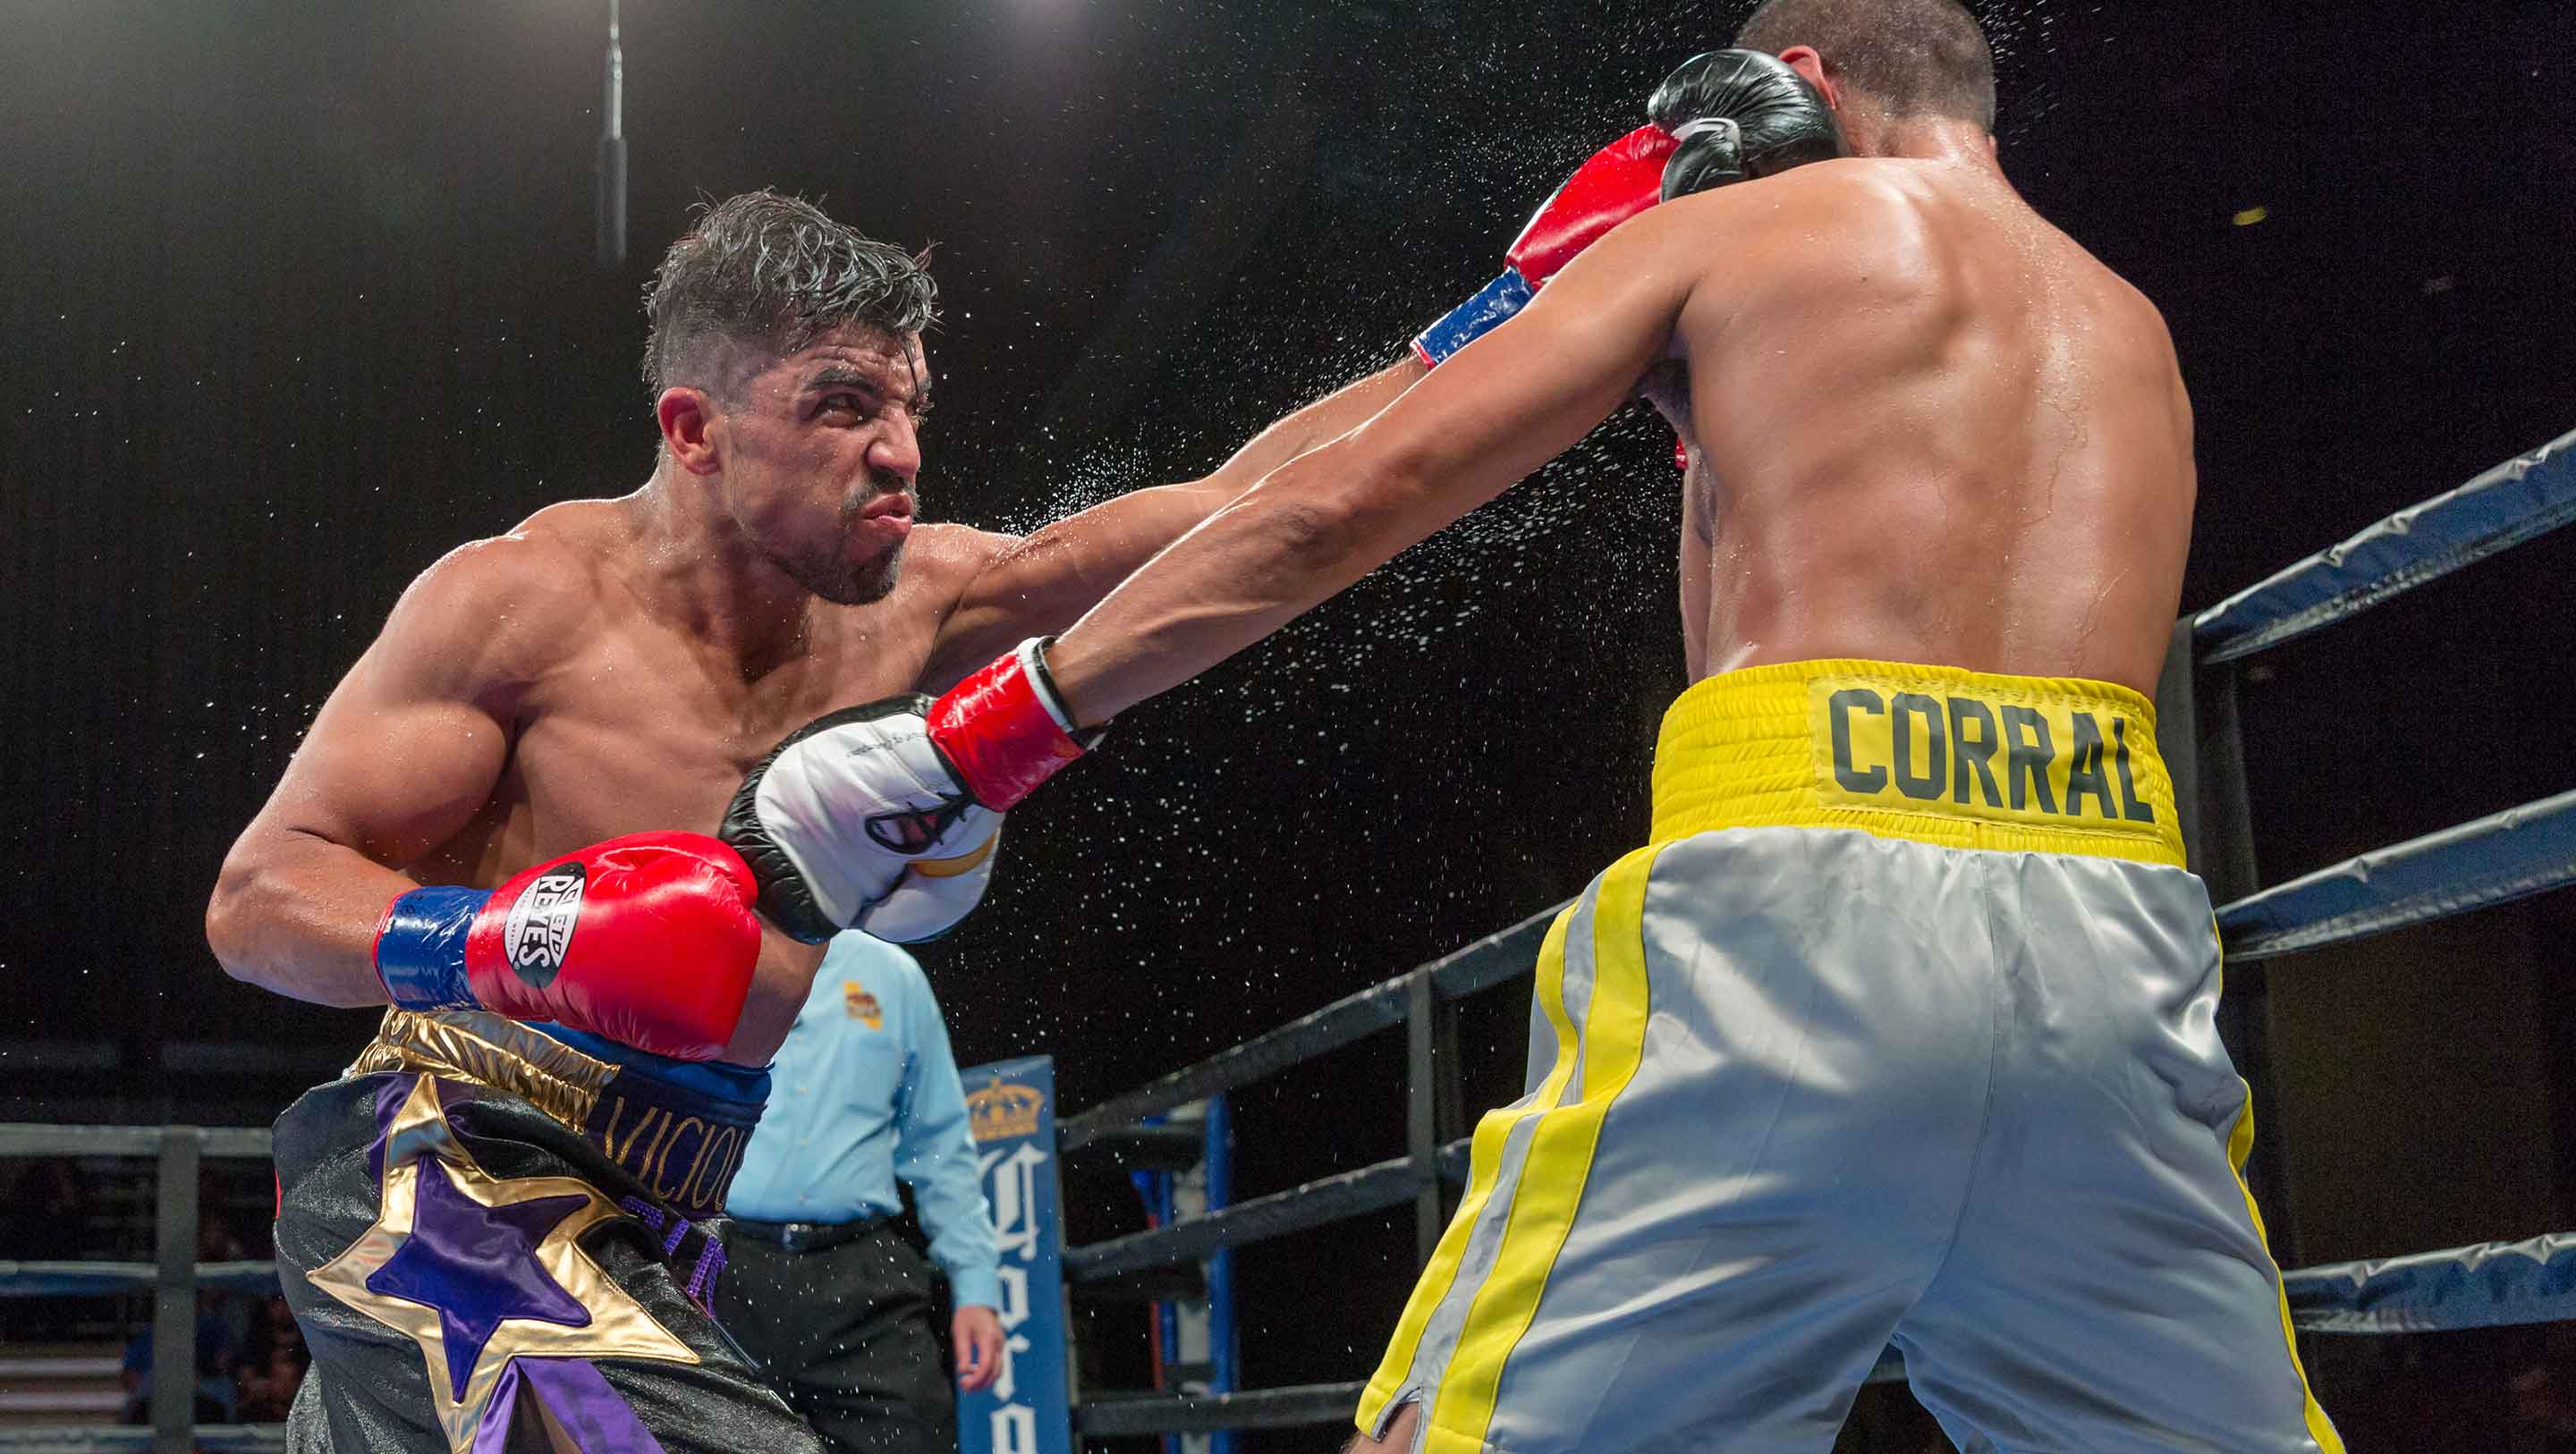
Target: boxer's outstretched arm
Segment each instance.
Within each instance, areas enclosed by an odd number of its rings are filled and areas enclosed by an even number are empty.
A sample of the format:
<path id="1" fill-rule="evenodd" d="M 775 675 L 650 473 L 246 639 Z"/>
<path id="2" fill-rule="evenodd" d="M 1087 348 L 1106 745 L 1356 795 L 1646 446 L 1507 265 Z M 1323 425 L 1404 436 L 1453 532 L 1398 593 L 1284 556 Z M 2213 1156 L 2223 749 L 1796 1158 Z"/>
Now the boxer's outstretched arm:
<path id="1" fill-rule="evenodd" d="M 1745 277 L 1739 209 L 1714 195 L 1652 210 L 1617 229 L 1559 274 L 1522 313 L 1470 345 L 1364 425 L 1288 463 L 1156 557 L 1062 635 L 1046 656 L 1055 685 L 1079 722 L 1090 726 L 1190 678 L 1263 637 L 1523 477 L 1584 436 L 1632 394 L 1643 371 L 1663 355 L 1708 258 Z"/>
<path id="2" fill-rule="evenodd" d="M 274 791 L 226 857 L 206 915 L 208 942 L 228 974 L 299 999 L 341 1006 L 384 1004 L 388 993 L 373 963 L 373 940 L 388 903 L 417 884 L 398 870 L 453 836 L 487 803 L 507 761 L 514 698 L 544 633 L 572 624 L 534 596 L 565 594 L 545 583 L 551 546 L 506 536 L 454 551 L 418 578 L 393 609 L 382 632 L 327 700 Z"/>
<path id="3" fill-rule="evenodd" d="M 1061 631 L 1163 547 L 1251 488 L 1280 465 L 1366 421 L 1427 373 L 1429 367 L 1410 351 L 1396 362 L 1274 422 L 1201 480 L 1129 492 L 1007 543 L 980 569 L 943 625 L 919 686 L 935 693 L 1028 637 Z"/>

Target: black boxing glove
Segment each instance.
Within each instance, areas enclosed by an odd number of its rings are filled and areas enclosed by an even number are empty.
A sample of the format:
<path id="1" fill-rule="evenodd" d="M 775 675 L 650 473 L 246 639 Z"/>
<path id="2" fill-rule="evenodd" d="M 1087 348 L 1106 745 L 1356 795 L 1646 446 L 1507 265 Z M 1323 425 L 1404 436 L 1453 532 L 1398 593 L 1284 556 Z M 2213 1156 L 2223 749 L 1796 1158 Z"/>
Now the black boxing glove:
<path id="1" fill-rule="evenodd" d="M 1703 53 L 1682 63 L 1660 84 L 1647 103 L 1650 120 L 1679 141 L 1662 172 L 1661 195 L 1664 200 L 1783 171 L 1806 163 L 1849 155 L 1828 101 L 1815 86 L 1774 56 L 1752 50 L 1732 49 Z"/>

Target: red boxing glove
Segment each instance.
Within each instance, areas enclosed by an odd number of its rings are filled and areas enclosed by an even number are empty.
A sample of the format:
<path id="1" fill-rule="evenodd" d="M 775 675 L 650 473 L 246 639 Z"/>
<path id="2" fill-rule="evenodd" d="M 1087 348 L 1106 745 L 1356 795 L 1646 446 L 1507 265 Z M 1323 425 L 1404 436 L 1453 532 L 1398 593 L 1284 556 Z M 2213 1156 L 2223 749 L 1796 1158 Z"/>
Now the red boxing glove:
<path id="1" fill-rule="evenodd" d="M 1602 235 L 1660 201 L 1663 167 L 1679 143 L 1661 128 L 1648 123 L 1602 148 L 1586 161 L 1538 208 L 1505 255 L 1512 268 L 1534 286 L 1541 286 Z"/>
<path id="2" fill-rule="evenodd" d="M 1673 137 L 1652 124 L 1638 128 L 1593 154 L 1537 210 L 1505 253 L 1509 266 L 1490 283 L 1416 336 L 1414 349 L 1425 364 L 1433 367 L 1521 310 L 1541 286 L 1595 240 L 1659 201 L 1663 166 L 1678 144 Z"/>
<path id="3" fill-rule="evenodd" d="M 926 714 L 926 735 L 952 767 L 956 777 L 978 803 L 1001 812 L 1008 809 L 1097 741 L 1098 731 L 1078 734 L 1044 667 L 1044 640 L 1033 639 L 967 677 L 936 701 Z"/>
<path id="4" fill-rule="evenodd" d="M 395 1004 L 410 1008 L 481 1008 L 516 1019 L 555 1022 L 683 1061 L 714 1059 L 731 1039 L 747 998 L 760 946 L 754 875 L 737 852 L 712 837 L 683 831 L 622 836 L 528 869 L 489 892 L 453 887 L 418 888 L 395 899 L 378 931 L 374 959 Z"/>

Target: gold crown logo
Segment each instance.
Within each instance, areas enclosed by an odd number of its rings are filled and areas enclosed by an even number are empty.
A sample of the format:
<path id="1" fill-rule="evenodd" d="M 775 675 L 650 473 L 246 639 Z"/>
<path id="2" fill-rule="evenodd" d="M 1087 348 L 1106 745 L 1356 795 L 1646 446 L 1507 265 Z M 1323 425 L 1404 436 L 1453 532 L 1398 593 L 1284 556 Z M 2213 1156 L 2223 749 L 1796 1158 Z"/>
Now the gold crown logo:
<path id="1" fill-rule="evenodd" d="M 1002 1081 L 997 1078 L 983 1088 L 971 1092 L 966 1096 L 972 1139 L 979 1143 L 1003 1138 L 1035 1135 L 1038 1131 L 1040 1114 L 1045 1102 L 1045 1095 L 1035 1087 Z"/>

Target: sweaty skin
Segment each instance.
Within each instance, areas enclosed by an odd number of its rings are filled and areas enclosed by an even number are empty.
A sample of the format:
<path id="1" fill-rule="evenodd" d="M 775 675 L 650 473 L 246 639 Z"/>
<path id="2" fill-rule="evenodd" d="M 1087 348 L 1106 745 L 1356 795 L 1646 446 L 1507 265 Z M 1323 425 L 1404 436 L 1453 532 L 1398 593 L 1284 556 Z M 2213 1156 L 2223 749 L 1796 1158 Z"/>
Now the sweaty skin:
<path id="1" fill-rule="evenodd" d="M 1690 448 L 1679 583 L 1691 678 L 1767 663 L 1851 656 L 2106 681 L 2152 693 L 2176 612 L 2195 492 L 2190 412 L 2166 328 L 2150 303 L 2023 203 L 1994 162 L 1992 139 L 1975 123 L 1936 117 L 1893 120 L 1836 102 L 1853 156 L 1666 203 L 1622 225 L 1557 275 L 1522 313 L 1457 354 L 1367 424 L 1285 465 L 1122 583 L 1049 650 L 1050 673 L 1076 717 L 1093 725 L 1237 652 L 1528 474 L 1642 391 L 1668 415 Z M 1352 1440 L 1352 1454 L 1413 1448 L 1422 1409 L 1407 1403 L 1380 1437 Z M 1781 54 L 1832 97 L 1838 90 L 1808 47 Z"/>
<path id="2" fill-rule="evenodd" d="M 1988 672 L 2110 680 L 2152 695 L 2177 609 L 2195 489 L 2189 408 L 2162 319 L 2143 297 L 2023 205 L 1997 173 L 1973 166 L 1888 158 L 1835 163 L 1784 176 L 1774 208 L 1803 210 L 1837 240 L 1827 256 L 1801 256 L 1795 241 L 1761 255 L 1763 295 L 1729 307 L 1723 270 L 1695 285 L 1674 335 L 1687 369 L 1651 369 L 1646 393 L 1691 444 L 1680 569 L 1691 677 L 1784 660 L 1857 657 L 1950 664 Z"/>
<path id="3" fill-rule="evenodd" d="M 666 452 L 650 484 L 625 498 L 566 502 L 541 510 L 507 535 L 462 546 L 416 579 L 320 712 L 277 788 L 230 852 L 208 910 L 208 939 L 228 973 L 298 998 L 351 1007 L 386 1003 L 372 960 L 373 936 L 388 902 L 421 883 L 492 887 L 525 866 L 629 831 L 715 830 L 746 769 L 789 732 L 826 711 L 919 688 L 936 692 L 1022 638 L 1060 629 L 1144 559 L 1297 451 L 1368 416 L 1423 371 L 1408 358 L 1280 421 L 1206 479 L 1128 494 L 1019 538 L 954 524 L 911 524 L 926 373 L 918 339 L 843 329 L 753 375 L 730 405 L 689 387 L 667 390 L 658 405 Z M 787 1033 L 824 950 L 769 931 L 742 1021 L 722 1060 L 765 1065 Z M 891 592 L 866 604 L 838 605 L 817 595 L 774 558 L 783 549 L 811 572 L 879 579 L 900 558 Z"/>
<path id="4" fill-rule="evenodd" d="M 2190 412 L 2167 331 L 2153 305 L 2019 199 L 1974 123 L 1929 119 L 1853 143 L 1865 154 L 1668 202 L 1621 226 L 1555 278 L 1523 313 L 1462 352 L 1364 426 L 1285 465 L 1121 585 L 1050 649 L 1052 675 L 1078 717 L 1095 724 L 1240 650 L 1535 469 L 1642 391 L 1671 418 L 1691 449 L 1679 583 L 1691 677 L 1773 662 L 1853 656 L 2115 682 L 2152 694 L 2177 608 L 2195 491 Z"/>

